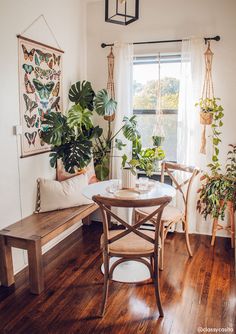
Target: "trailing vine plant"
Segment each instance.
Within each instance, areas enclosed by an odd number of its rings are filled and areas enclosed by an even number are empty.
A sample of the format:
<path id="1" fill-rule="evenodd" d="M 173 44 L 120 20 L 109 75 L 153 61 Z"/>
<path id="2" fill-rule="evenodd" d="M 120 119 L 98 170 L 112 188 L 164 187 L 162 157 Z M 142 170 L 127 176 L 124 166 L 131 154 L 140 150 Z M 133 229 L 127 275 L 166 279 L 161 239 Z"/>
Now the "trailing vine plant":
<path id="1" fill-rule="evenodd" d="M 222 120 L 224 116 L 223 109 L 222 105 L 221 105 L 216 102 L 220 100 L 219 98 L 214 98 L 209 101 L 208 102 L 211 107 L 211 111 L 213 118 L 212 125 L 211 123 L 212 135 L 212 143 L 213 147 L 212 162 L 207 166 L 210 168 L 212 175 L 216 175 L 216 174 L 220 173 L 221 167 L 219 160 L 219 145 L 222 141 L 220 137 L 222 133 L 221 134 L 221 129 L 223 125 L 223 121 Z"/>

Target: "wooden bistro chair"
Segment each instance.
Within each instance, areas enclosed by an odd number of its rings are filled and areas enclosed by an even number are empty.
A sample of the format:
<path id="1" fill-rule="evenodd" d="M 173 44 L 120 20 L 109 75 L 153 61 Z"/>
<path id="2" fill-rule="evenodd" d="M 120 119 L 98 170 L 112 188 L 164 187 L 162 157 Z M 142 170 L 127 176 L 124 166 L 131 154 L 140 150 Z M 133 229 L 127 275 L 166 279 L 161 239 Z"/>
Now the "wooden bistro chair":
<path id="1" fill-rule="evenodd" d="M 101 311 L 101 316 L 104 316 L 108 293 L 108 287 L 109 279 L 111 279 L 116 266 L 123 262 L 131 260 L 141 262 L 147 266 L 154 283 L 156 300 L 157 306 L 161 317 L 164 316 L 160 298 L 158 264 L 158 256 L 160 245 L 160 239 L 159 241 L 161 216 L 164 209 L 172 199 L 171 197 L 163 197 L 155 199 L 135 199 L 131 200 L 106 197 L 98 195 L 92 197 L 94 202 L 98 204 L 102 212 L 103 224 L 103 233 L 101 237 L 101 247 L 103 252 L 104 270 L 104 280 L 103 295 Z M 111 207 L 125 207 L 129 208 L 150 207 L 156 206 L 149 214 L 131 226 L 111 211 Z M 111 216 L 124 226 L 126 230 L 115 230 L 109 231 L 108 222 Z M 150 219 L 155 227 L 155 231 L 142 231 L 138 228 L 143 224 Z M 120 257 L 113 265 L 109 266 L 109 261 L 111 257 Z"/>
<path id="2" fill-rule="evenodd" d="M 187 249 L 190 257 L 192 257 L 192 253 L 190 244 L 189 239 L 188 211 L 188 203 L 191 186 L 193 181 L 195 177 L 199 172 L 199 168 L 179 164 L 170 162 L 163 162 L 161 170 L 161 182 L 164 182 L 164 177 L 166 173 L 172 181 L 172 185 L 181 193 L 184 204 L 184 208 L 182 211 L 174 206 L 173 205 L 169 205 L 164 209 L 162 217 L 161 232 L 161 239 L 160 262 L 160 269 L 163 270 L 164 260 L 164 243 L 168 232 L 175 223 L 182 222 L 183 229 L 185 233 L 185 237 Z M 153 208 L 143 207 L 135 210 L 135 221 L 139 220 L 142 218 L 146 217 Z M 178 182 L 173 174 L 176 171 L 180 171 L 184 172 L 189 175 L 185 181 L 181 183 Z M 186 190 L 182 189 L 186 186 Z"/>

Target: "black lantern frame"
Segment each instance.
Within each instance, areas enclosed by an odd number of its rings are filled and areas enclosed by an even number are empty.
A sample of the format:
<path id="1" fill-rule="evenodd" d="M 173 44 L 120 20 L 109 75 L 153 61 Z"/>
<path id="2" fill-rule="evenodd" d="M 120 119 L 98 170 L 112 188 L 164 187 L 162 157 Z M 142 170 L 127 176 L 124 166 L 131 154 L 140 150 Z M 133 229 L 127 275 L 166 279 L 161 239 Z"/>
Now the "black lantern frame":
<path id="1" fill-rule="evenodd" d="M 130 1 L 128 0 L 126 0 L 124 6 L 124 12 L 120 12 L 119 10 L 120 10 L 119 0 L 105 0 L 105 21 L 108 22 L 116 24 L 125 25 L 125 26 L 139 19 L 139 0 L 134 0 L 134 15 L 129 14 L 127 11 L 127 5 L 126 1 Z M 113 1 L 115 2 L 115 12 L 110 15 L 109 16 L 110 2 Z"/>

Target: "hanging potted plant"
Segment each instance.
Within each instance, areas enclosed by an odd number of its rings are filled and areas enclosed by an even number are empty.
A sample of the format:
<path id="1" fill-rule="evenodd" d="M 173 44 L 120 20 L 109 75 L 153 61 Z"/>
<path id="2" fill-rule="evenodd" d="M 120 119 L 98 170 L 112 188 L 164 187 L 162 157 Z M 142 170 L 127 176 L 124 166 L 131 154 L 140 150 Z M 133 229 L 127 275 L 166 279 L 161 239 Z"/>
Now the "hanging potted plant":
<path id="1" fill-rule="evenodd" d="M 213 55 L 214 55 L 210 48 L 210 43 L 208 40 L 208 46 L 206 52 L 204 53 L 205 61 L 205 75 L 202 93 L 202 96 L 200 100 L 195 106 L 199 106 L 200 108 L 200 124 L 203 125 L 203 129 L 201 141 L 200 153 L 206 154 L 206 127 L 207 125 L 211 125 L 213 120 L 214 114 L 214 112 L 217 112 L 219 107 L 217 104 L 217 100 L 219 100 L 214 97 L 214 91 L 212 77 L 212 67 Z"/>

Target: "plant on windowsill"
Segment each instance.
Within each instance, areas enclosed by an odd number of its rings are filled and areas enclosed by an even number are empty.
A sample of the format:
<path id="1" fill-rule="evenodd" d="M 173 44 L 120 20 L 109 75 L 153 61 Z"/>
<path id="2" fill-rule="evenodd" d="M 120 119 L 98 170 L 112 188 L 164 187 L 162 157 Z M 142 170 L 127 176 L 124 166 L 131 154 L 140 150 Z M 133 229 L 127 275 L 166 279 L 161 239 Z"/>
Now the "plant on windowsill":
<path id="1" fill-rule="evenodd" d="M 144 171 L 149 178 L 152 175 L 155 170 L 156 161 L 163 160 L 165 157 L 165 153 L 163 149 L 159 146 L 160 147 L 149 148 L 143 149 L 142 146 L 140 137 L 139 137 L 135 139 L 137 140 L 132 141 L 132 145 L 133 149 L 132 154 L 132 159 L 130 160 L 129 161 L 127 155 L 124 154 L 122 158 L 122 167 L 125 168 L 130 168 L 131 174 L 136 175 L 138 171 L 139 170 Z"/>

